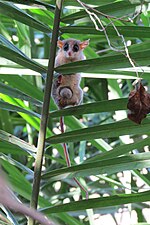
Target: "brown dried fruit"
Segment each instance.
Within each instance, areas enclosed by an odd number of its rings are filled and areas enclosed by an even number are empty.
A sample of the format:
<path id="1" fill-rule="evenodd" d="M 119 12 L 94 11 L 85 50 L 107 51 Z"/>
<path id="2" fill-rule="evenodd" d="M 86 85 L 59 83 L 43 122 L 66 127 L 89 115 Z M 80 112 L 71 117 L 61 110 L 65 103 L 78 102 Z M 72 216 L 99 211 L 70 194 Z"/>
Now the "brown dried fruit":
<path id="1" fill-rule="evenodd" d="M 134 90 L 130 92 L 128 101 L 127 108 L 131 111 L 128 114 L 128 118 L 136 123 L 141 124 L 141 121 L 145 118 L 148 113 L 150 113 L 150 94 L 146 92 L 145 88 L 143 86 L 140 82 L 136 88 Z"/>

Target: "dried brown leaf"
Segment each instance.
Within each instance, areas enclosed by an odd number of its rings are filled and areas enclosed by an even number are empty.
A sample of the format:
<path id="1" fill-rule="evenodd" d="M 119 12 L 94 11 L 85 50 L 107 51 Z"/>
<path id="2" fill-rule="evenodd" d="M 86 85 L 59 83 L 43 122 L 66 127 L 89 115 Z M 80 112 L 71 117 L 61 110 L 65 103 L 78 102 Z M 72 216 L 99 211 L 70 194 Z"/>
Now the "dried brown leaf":
<path id="1" fill-rule="evenodd" d="M 150 94 L 148 93 L 147 92 L 141 83 L 141 81 L 136 88 L 134 89 L 136 90 L 131 91 L 129 95 L 127 107 L 130 111 L 128 114 L 128 118 L 136 123 L 141 124 L 141 121 L 145 118 L 148 113 L 150 113 Z"/>

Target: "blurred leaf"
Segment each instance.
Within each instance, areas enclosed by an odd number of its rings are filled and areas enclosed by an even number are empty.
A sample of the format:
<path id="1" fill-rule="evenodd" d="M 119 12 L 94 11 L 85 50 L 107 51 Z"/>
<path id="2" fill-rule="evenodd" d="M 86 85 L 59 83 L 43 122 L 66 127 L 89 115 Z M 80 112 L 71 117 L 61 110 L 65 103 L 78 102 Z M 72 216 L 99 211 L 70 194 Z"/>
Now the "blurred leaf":
<path id="1" fill-rule="evenodd" d="M 59 212 L 77 211 L 82 210 L 93 208 L 98 208 L 112 206 L 120 205 L 124 204 L 140 202 L 149 201 L 150 199 L 150 191 L 144 191 L 146 192 L 131 194 L 123 194 L 106 197 L 103 197 L 86 200 L 79 201 L 75 202 L 67 203 L 65 204 L 52 207 L 48 207 L 44 209 L 40 210 L 44 213 L 47 214 Z"/>
<path id="2" fill-rule="evenodd" d="M 28 114 L 39 118 L 41 117 L 39 114 L 34 112 L 30 110 L 27 110 L 18 106 L 13 105 L 6 102 L 4 102 L 0 100 L 0 107 L 1 109 L 15 112 L 20 112 Z"/>
<path id="3" fill-rule="evenodd" d="M 32 8 L 34 9 L 31 8 L 30 11 L 30 13 L 31 11 L 34 16 L 35 14 L 39 21 L 40 21 L 46 24 L 47 24 L 47 21 L 49 21 L 48 24 L 51 29 L 53 29 L 54 18 L 54 14 L 53 12 L 42 9 L 37 8 L 39 9 Z M 45 36 L 48 40 L 49 43 L 47 44 L 50 44 L 50 38 L 49 36 L 45 34 Z"/>
<path id="4" fill-rule="evenodd" d="M 6 94 L 11 96 L 15 98 L 18 98 L 24 100 L 29 101 L 29 102 L 39 106 L 42 106 L 42 102 L 39 101 L 31 97 L 16 89 L 4 84 L 0 82 L 0 93 Z"/>
<path id="5" fill-rule="evenodd" d="M 117 1 L 115 0 L 101 0 L 101 2 L 95 1 L 93 3 L 93 0 L 83 0 L 81 1 L 87 4 L 96 5 L 103 5 L 111 3 Z M 67 3 L 65 0 L 64 3 L 63 2 L 64 6 L 69 6 L 67 5 L 72 6 L 78 6 L 79 8 L 80 4 L 79 3 L 73 0 L 67 0 Z M 55 4 L 55 0 L 51 0 L 51 4 Z"/>
<path id="6" fill-rule="evenodd" d="M 2 158 L 5 162 L 6 161 L 12 164 L 16 167 L 25 172 L 32 176 L 34 175 L 32 174 L 34 174 L 32 170 L 25 166 L 21 163 L 13 159 L 9 156 L 3 155 L 5 154 L 1 154 L 0 158 L 1 156 L 1 160 Z"/>
<path id="7" fill-rule="evenodd" d="M 16 52 L 24 57 L 28 58 L 27 57 L 19 48 L 18 48 L 9 41 L 2 35 L 0 33 L 0 41 L 2 44 L 2 45 L 6 46 L 11 49 L 11 50 Z"/>
<path id="8" fill-rule="evenodd" d="M 108 14 L 110 16 L 116 16 L 120 17 L 122 14 L 122 12 L 124 16 L 126 14 L 128 15 L 133 12 L 137 4 L 132 4 L 128 1 L 118 1 L 120 2 L 109 3 L 111 4 L 106 4 L 106 5 L 94 8 L 95 9 L 100 12 L 105 13 L 103 14 Z M 87 12 L 84 10 L 80 10 L 82 11 L 72 14 L 71 14 L 62 18 L 61 21 L 65 23 L 71 23 L 78 19 L 80 19 L 88 16 Z M 102 17 L 101 13 L 99 14 L 95 13 L 99 16 Z"/>
<path id="9" fill-rule="evenodd" d="M 34 153 L 36 152 L 36 148 L 32 145 L 31 145 L 28 143 L 24 141 L 19 138 L 15 137 L 15 136 L 4 131 L 0 130 L 0 140 L 2 140 L 1 145 L 3 146 L 2 142 L 3 144 L 4 142 L 4 146 L 7 145 L 7 146 L 11 146 L 11 148 L 15 148 L 16 145 L 17 146 L 19 147 L 16 147 L 16 150 L 21 148 L 22 149 L 26 152 L 28 152 L 30 155 L 30 153 Z"/>
<path id="10" fill-rule="evenodd" d="M 112 158 L 105 160 L 105 159 L 89 163 L 86 163 L 69 167 L 70 168 L 63 168 L 48 172 L 42 175 L 42 179 L 45 179 L 52 178 L 53 180 L 58 179 L 70 178 L 75 177 L 86 176 L 104 174 L 111 174 L 123 171 L 130 170 L 146 168 L 150 166 L 150 153 L 140 153 L 140 154 L 124 156 L 121 156 L 117 158 Z"/>
<path id="11" fill-rule="evenodd" d="M 13 133 L 13 127 L 11 118 L 10 113 L 11 112 L 1 109 L 0 110 L 0 119 L 1 129 L 5 130 L 6 132 Z"/>
<path id="12" fill-rule="evenodd" d="M 33 4 L 44 6 L 48 9 L 54 9 L 55 7 L 54 6 L 49 4 L 45 2 L 41 2 L 38 0 L 25 0 L 27 1 L 21 0 L 5 0 L 3 1 L 18 3 L 19 4 L 32 5 L 32 4 L 35 5 Z"/>
<path id="13" fill-rule="evenodd" d="M 71 130 L 75 130 L 83 128 L 84 128 L 88 127 L 86 126 L 76 118 L 72 116 L 69 116 L 65 118 L 65 125 L 67 125 Z M 111 148 L 111 147 L 107 142 L 100 138 L 98 139 L 92 140 L 90 141 L 92 145 L 96 147 L 97 149 L 101 149 L 101 151 L 105 151 L 103 152 L 110 150 Z"/>
<path id="14" fill-rule="evenodd" d="M 149 119 L 145 119 L 145 121 L 140 125 L 138 125 L 132 122 L 128 121 L 121 121 L 108 124 L 104 125 L 95 126 L 87 128 L 85 128 L 81 130 L 77 130 L 68 132 L 50 137 L 46 141 L 52 144 L 56 143 L 60 143 L 85 140 L 90 140 L 98 138 L 103 138 L 118 137 L 118 136 L 130 134 L 130 135 L 141 134 L 145 134 L 149 133 L 149 128 L 150 121 Z"/>
<path id="15" fill-rule="evenodd" d="M 94 157 L 92 157 L 86 160 L 85 163 L 88 162 L 93 162 L 98 160 L 101 161 L 99 160 L 104 160 L 112 158 L 119 156 L 124 155 L 128 153 L 133 150 L 137 149 L 139 150 L 143 148 L 145 146 L 149 146 L 150 144 L 150 138 L 144 138 L 146 139 L 136 141 L 135 143 L 128 144 L 124 144 L 120 146 L 115 147 L 110 151 L 105 152 L 97 155 Z"/>
<path id="16" fill-rule="evenodd" d="M 9 175 L 8 177 L 9 181 L 10 182 L 12 187 L 16 189 L 14 190 L 22 196 L 26 197 L 28 199 L 30 197 L 29 192 L 31 193 L 31 185 L 30 183 L 20 171 L 14 166 L 9 162 L 4 159 L 0 159 L 1 163 L 2 166 Z"/>
<path id="17" fill-rule="evenodd" d="M 17 7 L 13 4 L 8 2 L 5 2 L 0 0 L 0 13 L 13 19 L 25 24 L 41 31 L 44 32 L 48 33 L 52 31 L 51 30 L 47 25 L 45 25 L 39 21 L 34 18 L 30 15 L 25 12 Z"/>
<path id="18" fill-rule="evenodd" d="M 29 151 L 16 145 L 10 143 L 5 141 L 0 138 L 1 139 L 0 144 L 0 152 L 2 153 L 14 155 L 14 154 L 19 155 L 28 155 Z M 31 150 L 30 153 L 32 154 Z"/>
<path id="19" fill-rule="evenodd" d="M 135 225 L 150 225 L 149 223 L 135 223 L 137 224 L 132 224 Z"/>
<path id="20" fill-rule="evenodd" d="M 27 80 L 22 76 L 16 75 L 9 75 L 5 74 L 5 75 L 0 74 L 0 79 L 3 81 L 5 81 L 10 85 L 15 88 L 16 88 L 34 99 L 38 100 L 38 102 L 42 102 L 43 98 L 43 94 L 41 90 L 39 89 L 34 85 Z"/>

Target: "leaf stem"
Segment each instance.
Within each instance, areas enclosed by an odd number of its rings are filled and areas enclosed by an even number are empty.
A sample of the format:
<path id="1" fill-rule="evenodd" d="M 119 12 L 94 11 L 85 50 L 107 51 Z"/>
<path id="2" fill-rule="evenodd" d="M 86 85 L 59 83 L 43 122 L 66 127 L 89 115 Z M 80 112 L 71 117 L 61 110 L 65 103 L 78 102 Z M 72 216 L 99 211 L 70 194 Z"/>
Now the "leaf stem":
<path id="1" fill-rule="evenodd" d="M 48 119 L 49 111 L 50 100 L 52 83 L 53 79 L 54 66 L 56 51 L 57 42 L 59 31 L 60 17 L 62 6 L 63 0 L 56 0 L 56 5 L 54 23 L 52 37 L 50 50 L 50 54 L 48 67 L 46 83 L 44 97 L 42 110 L 41 117 L 41 121 L 39 133 L 37 149 L 37 154 L 35 162 L 34 175 L 33 185 L 31 201 L 30 206 L 35 209 L 37 208 L 39 192 L 40 187 L 41 173 L 42 164 L 44 151 L 46 134 L 47 123 Z M 29 219 L 28 224 L 28 225 L 32 225 L 36 223 L 33 219 Z"/>

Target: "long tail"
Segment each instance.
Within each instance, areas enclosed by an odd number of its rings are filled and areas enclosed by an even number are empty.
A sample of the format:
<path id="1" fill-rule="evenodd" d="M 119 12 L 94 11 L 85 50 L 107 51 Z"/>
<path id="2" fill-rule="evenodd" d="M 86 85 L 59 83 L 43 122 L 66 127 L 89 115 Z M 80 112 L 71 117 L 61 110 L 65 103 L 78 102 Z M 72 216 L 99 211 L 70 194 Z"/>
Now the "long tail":
<path id="1" fill-rule="evenodd" d="M 67 165 L 67 167 L 71 167 L 71 163 L 67 147 L 66 143 L 63 143 L 64 153 Z M 89 200 L 89 196 L 88 192 L 82 185 L 78 180 L 78 179 L 74 177 L 75 178 L 73 178 L 76 183 L 85 194 L 87 200 L 88 198 Z M 61 115 L 60 120 L 60 122 L 61 132 L 64 133 L 64 119 Z"/>

